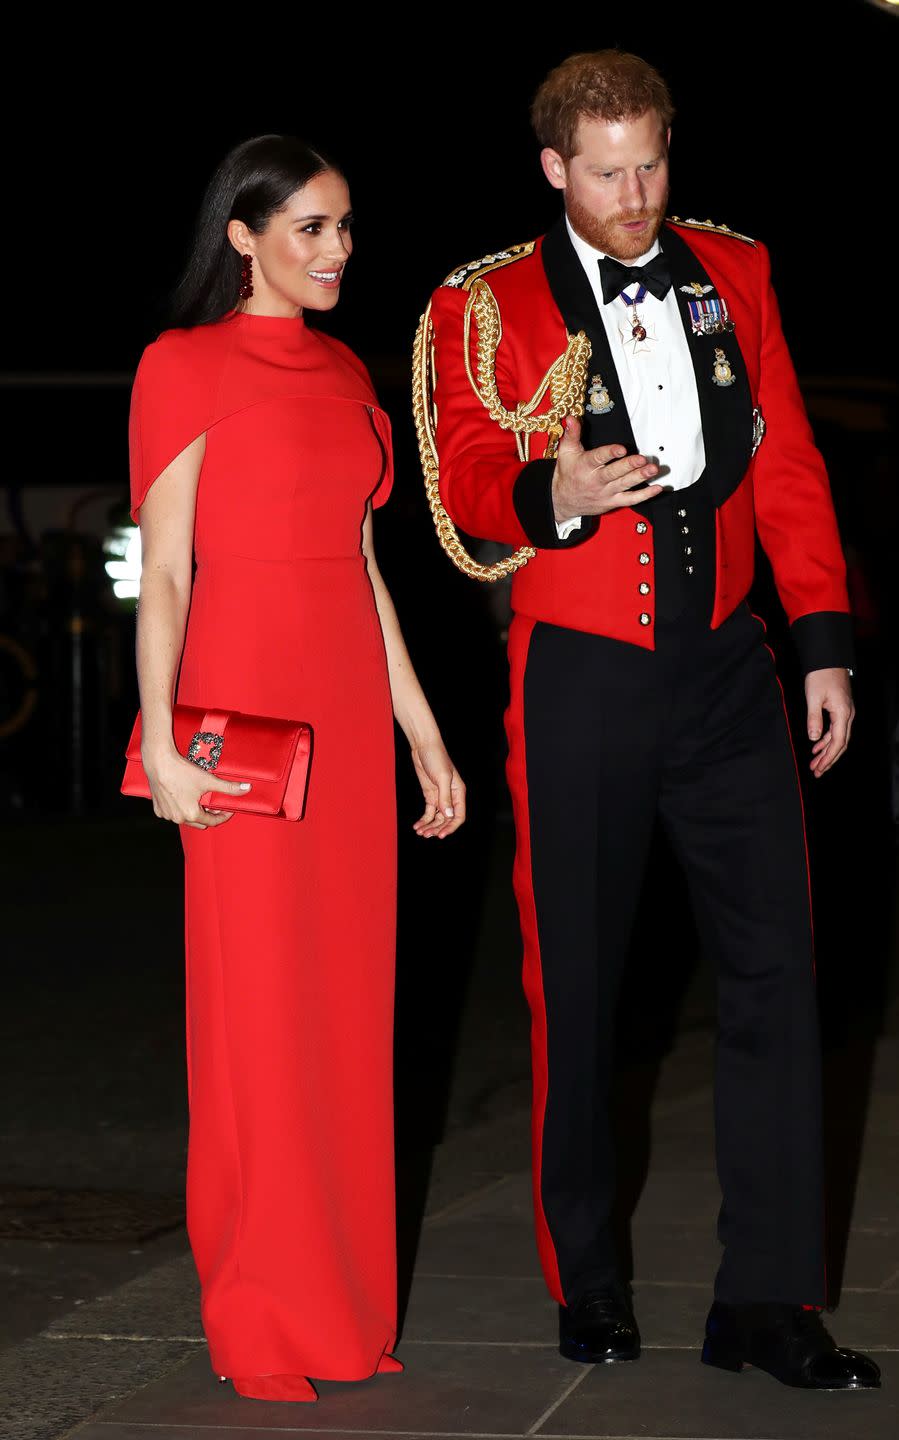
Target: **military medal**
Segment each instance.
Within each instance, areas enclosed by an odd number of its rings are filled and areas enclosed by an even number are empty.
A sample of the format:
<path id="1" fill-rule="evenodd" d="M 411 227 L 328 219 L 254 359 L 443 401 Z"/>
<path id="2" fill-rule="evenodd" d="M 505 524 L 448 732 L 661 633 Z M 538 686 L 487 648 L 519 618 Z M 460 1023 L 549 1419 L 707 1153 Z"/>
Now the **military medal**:
<path id="1" fill-rule="evenodd" d="M 632 342 L 635 354 L 640 352 L 640 346 L 656 341 L 657 336 L 649 334 L 646 327 L 642 322 L 637 311 L 637 307 L 645 298 L 647 293 L 646 287 L 640 284 L 636 294 L 632 299 L 623 292 L 618 296 L 624 305 L 631 308 L 630 327 L 630 336 L 625 327 L 620 330 L 625 347 Z"/>
<path id="2" fill-rule="evenodd" d="M 607 388 L 603 385 L 601 375 L 594 375 L 591 379 L 588 391 L 588 398 L 585 408 L 588 413 L 599 415 L 609 413 L 614 407 L 615 402 L 611 400 Z"/>
<path id="3" fill-rule="evenodd" d="M 706 336 L 732 332 L 735 326 L 729 315 L 726 301 L 722 298 L 703 298 L 689 299 L 688 305 L 693 333 L 698 336 Z M 690 287 L 695 295 L 695 286 L 699 282 Z M 713 287 L 702 287 L 707 290 Z"/>
<path id="4" fill-rule="evenodd" d="M 734 383 L 735 378 L 725 353 L 722 349 L 715 347 L 715 360 L 713 368 L 713 383 L 721 387 L 729 387 Z"/>

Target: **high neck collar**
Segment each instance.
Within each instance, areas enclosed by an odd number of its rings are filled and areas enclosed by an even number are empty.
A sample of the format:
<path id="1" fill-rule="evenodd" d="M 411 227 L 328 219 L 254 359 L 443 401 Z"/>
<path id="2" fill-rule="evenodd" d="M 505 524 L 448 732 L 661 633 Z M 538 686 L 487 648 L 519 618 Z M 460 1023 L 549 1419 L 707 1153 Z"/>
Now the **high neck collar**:
<path id="1" fill-rule="evenodd" d="M 261 315 L 240 311 L 233 311 L 225 318 L 228 322 L 240 326 L 252 334 L 280 336 L 288 338 L 302 334 L 305 330 L 305 321 L 302 312 L 295 316 L 289 317 Z"/>

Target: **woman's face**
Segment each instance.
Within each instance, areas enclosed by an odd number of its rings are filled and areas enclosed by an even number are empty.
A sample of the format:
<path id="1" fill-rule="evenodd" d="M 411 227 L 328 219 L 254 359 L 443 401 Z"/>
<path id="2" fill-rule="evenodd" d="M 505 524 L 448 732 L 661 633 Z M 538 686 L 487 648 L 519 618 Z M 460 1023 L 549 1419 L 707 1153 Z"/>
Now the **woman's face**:
<path id="1" fill-rule="evenodd" d="M 236 221 L 229 224 L 229 236 L 240 252 L 253 255 L 253 294 L 244 307 L 250 313 L 291 316 L 307 307 L 326 311 L 336 306 L 344 267 L 352 251 L 350 198 L 345 178 L 333 171 L 326 171 L 312 179 L 292 195 L 284 207 L 271 217 L 263 233 L 254 233 Z"/>

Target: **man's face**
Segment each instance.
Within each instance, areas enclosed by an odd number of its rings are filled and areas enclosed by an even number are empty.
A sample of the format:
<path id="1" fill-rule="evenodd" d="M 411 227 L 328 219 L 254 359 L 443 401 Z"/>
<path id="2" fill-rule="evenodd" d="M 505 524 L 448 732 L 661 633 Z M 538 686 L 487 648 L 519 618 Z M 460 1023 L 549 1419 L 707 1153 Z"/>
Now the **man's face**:
<path id="1" fill-rule="evenodd" d="M 581 118 L 577 130 L 574 155 L 566 162 L 556 151 L 546 148 L 540 156 L 546 177 L 555 188 L 563 190 L 567 214 L 575 232 L 594 247 L 626 263 L 643 255 L 655 241 L 664 219 L 668 195 L 668 145 L 670 130 L 667 135 L 655 110 L 649 110 L 637 118 L 611 123 L 599 119 Z"/>

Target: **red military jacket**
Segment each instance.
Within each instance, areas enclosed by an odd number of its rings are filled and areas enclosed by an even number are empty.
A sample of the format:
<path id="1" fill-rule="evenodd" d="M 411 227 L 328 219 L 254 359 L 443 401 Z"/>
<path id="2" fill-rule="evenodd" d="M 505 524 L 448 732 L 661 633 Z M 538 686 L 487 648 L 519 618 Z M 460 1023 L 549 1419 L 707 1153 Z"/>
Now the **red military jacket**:
<path id="1" fill-rule="evenodd" d="M 495 358 L 495 384 L 507 410 L 531 399 L 577 329 L 588 332 L 593 347 L 588 378 L 600 372 L 612 405 L 585 428 L 584 444 L 623 443 L 631 454 L 636 448 L 612 355 L 591 288 L 561 220 L 546 236 L 453 273 L 432 296 L 436 429 L 440 498 L 452 520 L 470 535 L 517 547 L 535 544 L 538 554 L 514 576 L 512 600 L 514 610 L 531 618 L 654 648 L 652 503 L 609 512 L 561 541 L 553 523 L 551 487 L 554 460 L 544 458 L 547 434 L 531 435 L 525 460 L 518 438 L 491 418 L 472 381 L 477 374 L 477 325 L 469 319 L 468 366 L 465 353 L 465 314 L 474 281 L 488 285 L 497 305 L 502 331 Z M 711 624 L 716 629 L 746 597 L 753 579 L 756 530 L 772 566 L 775 581 L 805 670 L 851 664 L 852 646 L 845 568 L 824 461 L 815 446 L 782 330 L 764 245 L 698 222 L 667 222 L 659 239 L 668 255 L 697 380 L 706 457 L 715 510 L 715 590 Z M 711 336 L 694 334 L 686 288 L 697 282 L 712 287 L 707 293 L 724 301 L 734 326 L 732 333 Z M 721 348 L 736 380 L 731 387 L 713 383 L 714 351 Z M 536 413 L 550 405 L 549 394 Z"/>

